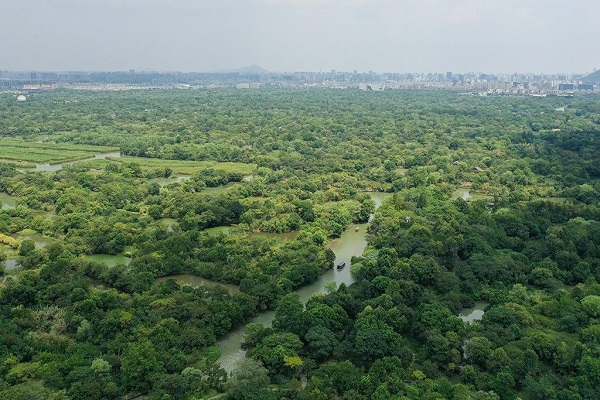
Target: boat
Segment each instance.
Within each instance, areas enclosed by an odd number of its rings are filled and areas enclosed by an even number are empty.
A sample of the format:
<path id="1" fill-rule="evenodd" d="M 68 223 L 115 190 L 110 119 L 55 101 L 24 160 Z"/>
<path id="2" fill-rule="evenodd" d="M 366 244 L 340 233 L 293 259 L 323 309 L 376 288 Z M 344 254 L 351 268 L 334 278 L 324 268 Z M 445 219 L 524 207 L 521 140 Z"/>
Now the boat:
<path id="1" fill-rule="evenodd" d="M 342 262 L 340 263 L 336 266 L 337 270 L 340 270 L 344 268 L 345 266 L 345 262 Z"/>
<path id="2" fill-rule="evenodd" d="M 359 231 L 359 227 L 357 226 L 356 225 L 355 232 L 358 232 Z"/>

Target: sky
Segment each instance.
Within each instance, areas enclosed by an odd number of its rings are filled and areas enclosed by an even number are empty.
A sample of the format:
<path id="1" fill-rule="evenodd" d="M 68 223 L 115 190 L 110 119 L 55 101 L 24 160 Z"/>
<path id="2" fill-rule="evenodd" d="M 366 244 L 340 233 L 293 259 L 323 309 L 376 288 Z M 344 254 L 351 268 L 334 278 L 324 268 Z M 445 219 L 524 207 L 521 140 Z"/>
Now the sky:
<path id="1" fill-rule="evenodd" d="M 36 71 L 59 71 L 76 70 L 93 71 L 142 70 L 200 72 L 230 70 L 255 64 L 275 72 L 316 71 L 434 72 L 529 72 L 533 73 L 588 72 L 600 67 L 600 1 L 596 0 L 0 0 L 0 70 Z"/>

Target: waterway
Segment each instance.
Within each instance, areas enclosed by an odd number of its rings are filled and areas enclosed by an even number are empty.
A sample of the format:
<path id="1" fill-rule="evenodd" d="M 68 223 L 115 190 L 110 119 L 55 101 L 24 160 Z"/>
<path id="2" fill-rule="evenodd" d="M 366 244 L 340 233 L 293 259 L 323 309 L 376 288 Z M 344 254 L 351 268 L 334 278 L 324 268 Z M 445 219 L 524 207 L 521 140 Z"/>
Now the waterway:
<path id="1" fill-rule="evenodd" d="M 95 154 L 93 157 L 88 158 L 71 162 L 54 164 L 44 163 L 36 164 L 35 168 L 17 168 L 18 171 L 22 172 L 26 172 L 30 171 L 35 172 L 53 172 L 61 170 L 64 166 L 68 165 L 72 165 L 77 162 L 81 162 L 95 160 L 110 158 L 119 158 L 121 155 L 119 151 L 115 152 L 112 152 Z"/>
<path id="2" fill-rule="evenodd" d="M 301 300 L 304 304 L 313 295 L 327 293 L 327 284 L 334 281 L 337 287 L 342 283 L 349 285 L 353 283 L 354 279 L 351 274 L 351 256 L 361 256 L 367 245 L 366 234 L 368 224 L 351 225 L 344 231 L 340 238 L 332 240 L 327 246 L 334 251 L 336 257 L 334 265 L 345 262 L 345 266 L 341 271 L 333 267 L 320 276 L 318 280 L 297 290 Z M 241 348 L 245 326 L 240 326 L 217 342 L 217 346 L 222 353 L 217 362 L 228 372 L 230 372 L 244 359 L 246 351 Z M 259 314 L 247 323 L 260 323 L 267 327 L 271 325 L 275 315 L 275 311 L 268 311 Z M 393 194 L 378 192 L 371 192 L 367 194 L 374 200 L 376 209 L 380 207 L 384 200 Z"/>

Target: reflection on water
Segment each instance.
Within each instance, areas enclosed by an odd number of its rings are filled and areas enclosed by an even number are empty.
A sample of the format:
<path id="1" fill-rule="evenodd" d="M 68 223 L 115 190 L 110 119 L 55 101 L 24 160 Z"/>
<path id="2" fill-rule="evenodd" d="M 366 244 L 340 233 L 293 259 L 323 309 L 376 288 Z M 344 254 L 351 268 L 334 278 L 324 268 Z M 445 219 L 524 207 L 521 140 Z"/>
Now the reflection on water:
<path id="1" fill-rule="evenodd" d="M 327 246 L 336 254 L 335 265 L 345 261 L 345 267 L 340 270 L 333 268 L 328 270 L 318 278 L 318 280 L 297 290 L 301 300 L 304 304 L 312 296 L 319 293 L 325 294 L 327 284 L 334 281 L 338 287 L 342 282 L 349 286 L 355 281 L 351 274 L 351 256 L 361 256 L 367 245 L 366 236 L 367 224 L 351 225 L 344 231 L 340 238 L 332 240 Z M 244 326 L 240 326 L 217 342 L 217 346 L 221 352 L 218 362 L 227 372 L 231 372 L 245 357 L 245 351 L 240 348 L 243 342 Z M 266 326 L 270 326 L 275 314 L 272 310 L 260 314 L 250 321 L 261 323 Z M 368 193 L 375 202 L 376 209 L 380 207 L 383 201 L 393 194 L 380 192 Z M 283 235 L 297 234 L 297 232 L 292 232 L 285 234 L 270 234 L 279 237 Z"/>
<path id="2" fill-rule="evenodd" d="M 217 342 L 217 346 L 222 353 L 217 362 L 224 369 L 229 373 L 245 358 L 246 351 L 240 347 L 244 340 L 244 332 L 245 326 L 241 326 L 232 331 Z M 267 311 L 259 314 L 247 323 L 259 323 L 267 327 L 271 326 L 275 315 L 275 311 Z"/>
<path id="3" fill-rule="evenodd" d="M 151 182 L 159 183 L 158 184 L 161 188 L 168 185 L 176 183 L 178 184 L 188 180 L 192 177 L 189 175 L 174 175 L 176 176 L 154 178 L 150 179 L 150 183 Z"/>
<path id="4" fill-rule="evenodd" d="M 109 267 L 113 267 L 117 265 L 128 265 L 132 258 L 122 255 L 97 254 L 96 254 L 85 256 L 91 260 L 105 264 Z"/>
<path id="5" fill-rule="evenodd" d="M 394 195 L 392 193 L 380 192 L 369 192 L 367 193 L 375 203 L 375 209 L 378 209 L 386 199 L 387 199 Z"/>
<path id="6" fill-rule="evenodd" d="M 485 308 L 490 304 L 486 302 L 475 302 L 475 306 L 470 308 L 463 309 L 458 316 L 465 322 L 474 322 L 479 321 L 483 318 Z"/>
<path id="7" fill-rule="evenodd" d="M 237 182 L 228 182 L 227 184 L 218 186 L 210 187 L 206 187 L 202 188 L 201 193 L 206 194 L 216 195 L 224 193 L 228 190 L 234 186 L 240 184 Z"/>
<path id="8" fill-rule="evenodd" d="M 26 240 L 32 240 L 35 244 L 37 248 L 43 248 L 54 239 L 48 237 L 36 232 L 30 230 L 26 230 L 21 233 L 13 235 L 19 242 Z"/>
<path id="9" fill-rule="evenodd" d="M 12 270 L 16 268 L 18 264 L 16 259 L 6 259 L 4 262 L 5 269 L 8 270 Z"/>
<path id="10" fill-rule="evenodd" d="M 453 199 L 462 198 L 463 200 L 467 200 L 472 197 L 470 193 L 470 190 L 465 188 L 459 188 L 453 192 L 451 198 Z"/>

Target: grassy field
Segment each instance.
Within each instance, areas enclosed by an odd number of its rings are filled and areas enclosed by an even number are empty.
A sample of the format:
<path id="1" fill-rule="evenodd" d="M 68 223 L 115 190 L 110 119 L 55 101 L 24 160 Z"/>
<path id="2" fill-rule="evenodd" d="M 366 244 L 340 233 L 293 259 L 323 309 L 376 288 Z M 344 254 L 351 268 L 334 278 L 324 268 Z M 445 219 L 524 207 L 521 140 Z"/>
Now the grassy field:
<path id="1" fill-rule="evenodd" d="M 15 163 L 20 167 L 33 167 L 38 163 L 45 163 L 56 164 L 88 158 L 93 156 L 94 154 L 114 151 L 118 151 L 118 148 L 102 146 L 45 143 L 29 142 L 6 139 L 0 139 L 0 162 L 10 162 Z"/>
<path id="2" fill-rule="evenodd" d="M 0 162 L 9 162 L 23 168 L 32 167 L 39 163 L 57 164 L 87 159 L 92 157 L 96 154 L 120 151 L 115 147 L 83 145 L 59 143 L 43 143 L 20 141 L 8 139 L 0 139 Z M 109 162 L 130 163 L 135 163 L 145 170 L 163 170 L 169 167 L 176 175 L 191 175 L 211 168 L 244 175 L 252 174 L 256 168 L 256 164 L 250 164 L 230 162 L 192 161 L 170 160 L 125 156 L 123 157 L 111 157 L 106 160 L 100 159 L 86 160 L 86 165 L 92 168 L 104 168 Z"/>

